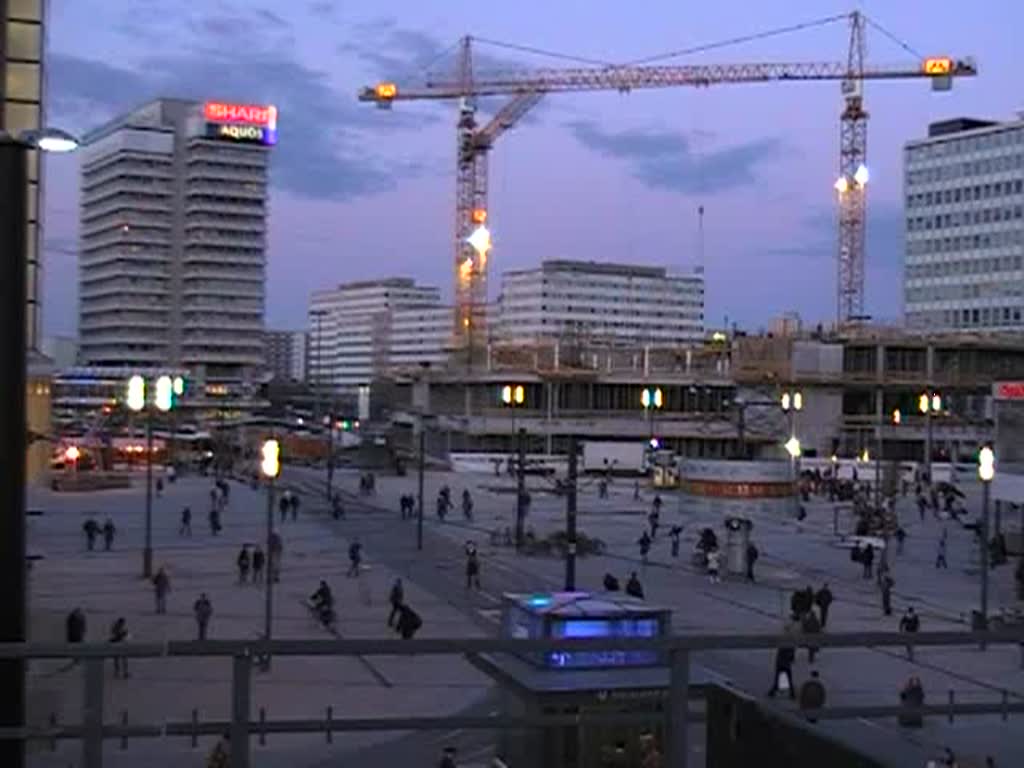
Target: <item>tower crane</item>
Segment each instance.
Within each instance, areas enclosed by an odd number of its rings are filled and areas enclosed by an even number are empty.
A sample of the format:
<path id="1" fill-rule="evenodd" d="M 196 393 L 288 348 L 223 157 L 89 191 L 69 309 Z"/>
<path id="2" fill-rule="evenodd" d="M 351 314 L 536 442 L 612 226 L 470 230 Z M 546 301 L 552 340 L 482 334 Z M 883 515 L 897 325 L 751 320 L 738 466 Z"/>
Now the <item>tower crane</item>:
<path id="1" fill-rule="evenodd" d="M 844 102 L 841 115 L 839 176 L 835 186 L 839 200 L 837 312 L 839 322 L 854 321 L 863 315 L 864 287 L 865 198 L 868 175 L 866 160 L 868 115 L 864 107 L 863 86 L 865 80 L 928 79 L 934 90 L 950 90 L 953 78 L 978 74 L 973 58 L 931 57 L 912 65 L 866 66 L 864 60 L 865 15 L 855 11 L 849 14 L 850 36 L 846 62 L 813 62 L 671 65 L 620 64 L 530 69 L 473 73 L 471 37 L 462 38 L 454 75 L 427 78 L 421 85 L 408 85 L 387 81 L 360 90 L 359 100 L 390 109 L 396 101 L 458 100 L 455 247 L 455 341 L 457 347 L 470 347 L 486 340 L 486 277 L 491 244 L 487 221 L 487 154 L 501 134 L 522 119 L 546 94 L 606 90 L 626 93 L 641 89 L 800 81 L 840 81 Z M 476 116 L 478 97 L 511 96 L 486 125 L 479 127 Z"/>

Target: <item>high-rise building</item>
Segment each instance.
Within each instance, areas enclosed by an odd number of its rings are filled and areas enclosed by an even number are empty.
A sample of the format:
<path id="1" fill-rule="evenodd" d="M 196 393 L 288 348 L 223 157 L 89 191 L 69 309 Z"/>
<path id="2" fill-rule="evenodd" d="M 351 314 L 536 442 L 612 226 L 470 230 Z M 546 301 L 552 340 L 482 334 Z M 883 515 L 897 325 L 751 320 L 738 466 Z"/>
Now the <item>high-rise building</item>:
<path id="1" fill-rule="evenodd" d="M 496 338 L 512 342 L 539 339 L 568 339 L 615 344 L 684 344 L 700 341 L 704 332 L 704 287 L 702 275 L 668 275 L 666 268 L 567 260 L 547 260 L 538 268 L 505 272 L 503 276 Z"/>
<path id="2" fill-rule="evenodd" d="M 195 382 L 221 394 L 234 382 L 250 382 L 263 367 L 268 149 L 276 140 L 276 107 L 160 99 L 122 116 L 85 136 L 81 152 L 80 359 L 84 365 L 140 367 L 164 366 L 187 369 Z"/>
<path id="3" fill-rule="evenodd" d="M 452 341 L 452 330 L 454 322 L 454 309 L 449 306 L 430 306 L 426 307 L 398 308 L 391 310 L 388 325 L 387 368 L 413 368 L 425 364 L 437 366 L 447 360 Z"/>
<path id="4" fill-rule="evenodd" d="M 306 372 L 308 348 L 308 333 L 301 331 L 267 330 L 264 335 L 266 367 L 274 379 L 282 381 L 302 382 L 306 381 Z"/>
<path id="5" fill-rule="evenodd" d="M 45 40 L 44 30 L 45 0 L 0 0 L 0 131 L 16 137 L 25 131 L 37 130 L 44 127 L 43 100 L 44 77 L 43 56 Z M 40 152 L 33 150 L 29 152 L 28 167 L 27 265 L 28 271 L 26 329 L 29 349 L 38 349 L 40 343 L 41 231 L 41 189 Z"/>
<path id="6" fill-rule="evenodd" d="M 904 151 L 905 234 L 904 307 L 908 327 L 932 330 L 968 329 L 1020 331 L 1024 326 L 1024 120 L 997 122 L 960 118 L 929 125 L 928 137 L 906 143 Z"/>
<path id="7" fill-rule="evenodd" d="M 441 309 L 439 288 L 418 285 L 410 278 L 390 278 L 379 280 L 346 283 L 331 289 L 313 292 L 309 314 L 309 380 L 312 385 L 329 389 L 334 392 L 352 394 L 371 383 L 374 377 L 389 366 L 389 353 L 392 337 L 392 316 L 404 310 L 416 311 L 437 310 L 447 311 L 448 324 L 445 336 L 451 333 L 451 308 Z M 403 321 L 415 324 L 415 320 L 403 316 Z"/>

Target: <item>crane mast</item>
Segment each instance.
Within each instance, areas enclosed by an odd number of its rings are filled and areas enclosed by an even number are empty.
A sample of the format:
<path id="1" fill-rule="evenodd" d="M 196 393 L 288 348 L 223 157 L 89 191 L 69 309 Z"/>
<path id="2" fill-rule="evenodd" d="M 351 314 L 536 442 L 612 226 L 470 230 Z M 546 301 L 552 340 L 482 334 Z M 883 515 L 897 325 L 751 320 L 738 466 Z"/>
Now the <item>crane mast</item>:
<path id="1" fill-rule="evenodd" d="M 835 186 L 839 196 L 839 226 L 837 280 L 837 317 L 840 323 L 863 318 L 867 164 L 867 113 L 864 107 L 863 88 L 866 80 L 929 79 L 934 90 L 948 90 L 953 78 L 978 74 L 973 58 L 933 57 L 911 65 L 865 67 L 865 17 L 857 11 L 849 15 L 850 29 L 849 48 L 846 62 L 798 62 L 685 65 L 618 65 L 525 69 L 479 73 L 473 71 L 471 37 L 460 41 L 457 65 L 453 76 L 431 78 L 414 87 L 387 81 L 361 90 L 358 99 L 389 109 L 395 101 L 430 100 L 458 100 L 455 245 L 455 347 L 469 348 L 486 342 L 487 271 L 490 242 L 488 224 L 487 154 L 498 137 L 517 123 L 546 93 L 650 89 L 778 82 L 839 81 L 845 103 L 841 114 L 839 177 Z M 476 100 L 479 96 L 511 96 L 485 127 L 478 127 Z"/>

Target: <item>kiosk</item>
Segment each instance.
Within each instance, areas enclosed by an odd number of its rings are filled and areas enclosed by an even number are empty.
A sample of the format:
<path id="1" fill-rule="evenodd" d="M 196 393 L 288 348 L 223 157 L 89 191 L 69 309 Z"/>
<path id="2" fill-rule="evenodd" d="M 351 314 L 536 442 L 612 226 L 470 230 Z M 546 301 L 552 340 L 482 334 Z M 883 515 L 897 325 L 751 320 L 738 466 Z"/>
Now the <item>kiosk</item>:
<path id="1" fill-rule="evenodd" d="M 476 666 L 493 678 L 502 687 L 502 713 L 509 716 L 539 716 L 545 714 L 582 715 L 597 713 L 660 714 L 667 697 L 670 674 L 664 657 L 658 651 L 610 651 L 606 652 L 558 652 L 515 654 L 479 654 L 472 659 Z M 505 594 L 502 606 L 502 636 L 514 638 L 661 637 L 671 633 L 671 611 L 618 593 L 571 593 Z M 664 741 L 660 722 L 645 724 L 574 726 L 500 732 L 499 754 L 509 765 L 536 768 L 590 768 L 594 766 L 640 765 L 644 752 L 652 747 L 663 753 Z M 706 687 L 723 680 L 699 665 L 690 664 L 690 696 L 701 696 Z"/>

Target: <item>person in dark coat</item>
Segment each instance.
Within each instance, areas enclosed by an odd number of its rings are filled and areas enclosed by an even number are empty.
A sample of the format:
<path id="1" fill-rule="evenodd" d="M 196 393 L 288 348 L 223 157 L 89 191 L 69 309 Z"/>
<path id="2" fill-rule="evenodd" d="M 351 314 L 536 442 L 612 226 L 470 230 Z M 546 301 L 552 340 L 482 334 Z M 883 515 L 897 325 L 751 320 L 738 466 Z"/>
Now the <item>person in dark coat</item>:
<path id="1" fill-rule="evenodd" d="M 124 617 L 118 617 L 111 626 L 110 631 L 109 642 L 114 643 L 121 643 L 127 641 L 129 637 L 126 620 Z M 125 678 L 129 677 L 126 658 L 122 656 L 113 656 L 114 678 Z"/>
<path id="2" fill-rule="evenodd" d="M 397 578 L 391 588 L 389 595 L 389 600 L 391 608 L 387 621 L 387 626 L 392 627 L 396 618 L 400 616 L 402 606 L 404 602 L 404 586 L 401 578 Z"/>
<path id="3" fill-rule="evenodd" d="M 779 683 L 781 678 L 785 677 L 788 687 L 789 694 L 791 699 L 796 699 L 792 675 L 792 668 L 795 660 L 796 650 L 793 646 L 787 646 L 778 648 L 775 655 L 774 672 L 774 677 L 771 689 L 769 690 L 768 695 L 773 698 L 780 689 Z"/>
<path id="4" fill-rule="evenodd" d="M 83 642 L 85 637 L 87 628 L 85 615 L 79 607 L 75 607 L 69 614 L 66 619 L 66 641 L 70 644 L 75 644 Z"/>
<path id="5" fill-rule="evenodd" d="M 619 592 L 620 586 L 618 579 L 609 573 L 605 573 L 603 580 L 603 586 L 606 592 Z"/>
<path id="6" fill-rule="evenodd" d="M 170 590 L 170 580 L 165 570 L 162 566 L 153 577 L 153 582 L 156 605 L 156 614 L 166 614 L 166 597 Z"/>
<path id="7" fill-rule="evenodd" d="M 746 577 L 749 582 L 755 582 L 754 567 L 759 555 L 758 548 L 751 542 L 747 545 L 746 556 Z"/>
<path id="8" fill-rule="evenodd" d="M 641 557 L 644 563 L 648 563 L 648 556 L 651 546 L 652 538 L 647 531 L 644 531 L 641 537 L 637 540 L 637 544 L 639 545 Z"/>
<path id="9" fill-rule="evenodd" d="M 412 639 L 422 625 L 422 620 L 416 612 L 406 604 L 402 604 L 399 610 L 399 616 L 395 629 L 403 639 Z"/>
<path id="10" fill-rule="evenodd" d="M 895 583 L 892 577 L 889 573 L 885 573 L 881 580 L 880 586 L 883 612 L 886 617 L 892 615 L 892 592 Z"/>
<path id="11" fill-rule="evenodd" d="M 807 643 L 808 659 L 809 663 L 813 664 L 820 647 L 813 642 L 818 634 L 819 636 L 822 629 L 820 621 L 816 613 L 812 610 L 808 610 L 803 616 L 801 620 L 801 626 L 803 634 L 807 637 Z"/>
<path id="12" fill-rule="evenodd" d="M 480 573 L 480 563 L 478 553 L 474 547 L 472 550 L 467 553 L 466 566 L 466 589 L 473 587 L 478 590 L 481 590 Z"/>
<path id="13" fill-rule="evenodd" d="M 94 519 L 90 518 L 83 523 L 83 530 L 86 536 L 87 542 L 87 549 L 92 552 L 94 549 L 96 538 L 100 531 L 100 527 Z"/>
<path id="14" fill-rule="evenodd" d="M 635 571 L 630 573 L 630 575 L 625 588 L 625 593 L 633 598 L 644 599 L 644 591 L 641 583 Z"/>
<path id="15" fill-rule="evenodd" d="M 201 641 L 207 639 L 208 629 L 209 623 L 213 613 L 212 604 L 205 592 L 201 594 L 193 605 L 194 614 L 197 624 L 197 639 Z"/>
<path id="16" fill-rule="evenodd" d="M 261 547 L 257 545 L 254 549 L 252 556 L 252 582 L 257 583 L 262 582 L 264 568 L 266 560 L 265 554 Z"/>
<path id="17" fill-rule="evenodd" d="M 906 610 L 899 623 L 899 632 L 911 635 L 915 634 L 919 631 L 920 625 L 919 617 L 911 605 Z M 913 661 L 914 657 L 913 645 L 908 642 L 906 646 L 907 656 L 908 660 Z"/>
<path id="18" fill-rule="evenodd" d="M 805 711 L 812 710 L 817 710 L 824 707 L 826 700 L 826 691 L 817 670 L 811 670 L 809 679 L 802 684 L 799 695 L 799 705 L 800 709 Z M 817 721 L 815 717 L 809 715 L 808 720 L 813 723 Z"/>
<path id="19" fill-rule="evenodd" d="M 681 534 L 683 530 L 681 526 L 677 525 L 673 525 L 670 529 L 669 534 L 671 545 L 671 555 L 673 558 L 677 558 L 679 554 Z"/>
<path id="20" fill-rule="evenodd" d="M 829 610 L 834 598 L 827 582 L 822 587 L 815 593 L 814 602 L 819 608 L 821 626 L 823 630 L 827 627 Z"/>
<path id="21" fill-rule="evenodd" d="M 290 507 L 290 502 L 288 492 L 284 491 L 281 496 L 278 504 L 280 513 L 281 523 L 285 522 L 287 518 L 287 514 Z"/>
<path id="22" fill-rule="evenodd" d="M 187 506 L 182 509 L 179 530 L 179 535 L 191 537 L 192 533 L 191 525 L 192 513 L 190 507 Z"/>
<path id="23" fill-rule="evenodd" d="M 875 554 L 874 548 L 872 544 L 869 542 L 862 552 L 861 559 L 863 567 L 863 578 L 868 579 L 872 578 L 873 572 L 873 566 Z"/>
<path id="24" fill-rule="evenodd" d="M 361 561 L 361 543 L 356 539 L 350 544 L 348 552 L 350 562 L 350 566 L 347 572 L 348 577 L 359 577 Z"/>
<path id="25" fill-rule="evenodd" d="M 900 692 L 900 700 L 907 711 L 897 717 L 901 726 L 919 728 L 923 726 L 923 717 L 920 713 L 920 708 L 925 704 L 925 693 L 919 677 L 911 676 Z"/>
<path id="26" fill-rule="evenodd" d="M 248 545 L 243 545 L 237 557 L 236 562 L 240 585 L 247 582 L 251 563 Z"/>
<path id="27" fill-rule="evenodd" d="M 300 505 L 300 500 L 298 494 L 293 494 L 290 498 L 290 504 L 292 520 L 293 522 L 297 521 L 298 513 Z"/>

